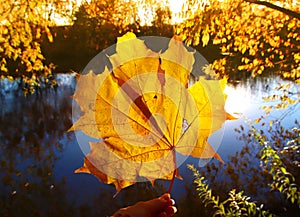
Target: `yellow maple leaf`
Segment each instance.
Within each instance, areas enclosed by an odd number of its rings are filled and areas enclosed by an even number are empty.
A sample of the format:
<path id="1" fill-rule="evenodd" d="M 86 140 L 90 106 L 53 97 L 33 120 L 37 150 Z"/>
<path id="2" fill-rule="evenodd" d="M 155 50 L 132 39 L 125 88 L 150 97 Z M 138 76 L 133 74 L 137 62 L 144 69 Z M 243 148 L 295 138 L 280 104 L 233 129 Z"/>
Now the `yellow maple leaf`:
<path id="1" fill-rule="evenodd" d="M 201 79 L 188 89 L 189 76 L 194 62 L 193 52 L 189 52 L 179 39 L 175 37 L 170 40 L 167 51 L 157 53 L 149 49 L 142 40 L 136 38 L 133 33 L 128 33 L 119 39 L 116 48 L 116 53 L 109 58 L 113 67 L 112 72 L 107 69 L 101 74 L 95 74 L 91 71 L 79 79 L 74 98 L 79 104 L 83 114 L 74 124 L 71 130 L 79 130 L 92 137 L 101 139 L 100 141 L 90 143 L 91 152 L 85 157 L 84 165 L 76 172 L 84 172 L 93 174 L 102 182 L 109 184 L 114 184 L 118 192 L 123 188 L 146 178 L 152 182 L 157 178 L 172 180 L 176 177 L 180 178 L 177 168 L 183 161 L 176 158 L 176 153 L 201 158 L 208 158 L 215 157 L 221 160 L 219 156 L 207 141 L 208 137 L 222 126 L 225 120 L 229 117 L 224 109 L 225 99 L 223 92 L 227 80 L 207 80 Z"/>

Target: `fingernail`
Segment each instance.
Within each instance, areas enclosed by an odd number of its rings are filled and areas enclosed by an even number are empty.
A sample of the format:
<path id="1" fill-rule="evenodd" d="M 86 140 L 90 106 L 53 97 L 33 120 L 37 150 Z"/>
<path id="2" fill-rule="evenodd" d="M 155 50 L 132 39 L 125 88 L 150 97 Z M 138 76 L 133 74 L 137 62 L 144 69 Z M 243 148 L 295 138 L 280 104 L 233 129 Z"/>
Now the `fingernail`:
<path id="1" fill-rule="evenodd" d="M 171 199 L 172 205 L 175 205 L 175 200 Z"/>
<path id="2" fill-rule="evenodd" d="M 177 211 L 177 208 L 175 207 L 173 207 L 174 213 L 178 212 Z"/>

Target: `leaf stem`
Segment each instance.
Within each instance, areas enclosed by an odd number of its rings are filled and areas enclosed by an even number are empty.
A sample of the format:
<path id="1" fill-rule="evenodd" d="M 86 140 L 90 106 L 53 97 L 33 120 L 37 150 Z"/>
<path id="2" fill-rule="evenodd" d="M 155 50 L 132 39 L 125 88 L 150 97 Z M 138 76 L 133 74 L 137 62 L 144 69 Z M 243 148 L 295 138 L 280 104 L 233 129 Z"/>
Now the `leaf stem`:
<path id="1" fill-rule="evenodd" d="M 176 161 L 176 157 L 175 148 L 173 147 L 172 151 L 174 164 L 175 166 L 175 170 L 174 168 L 173 174 L 169 188 L 167 193 L 169 193 L 170 195 L 174 182 L 176 173 L 177 173 Z"/>
<path id="2" fill-rule="evenodd" d="M 169 193 L 170 194 L 174 183 L 176 171 L 176 168 L 173 173 L 172 179 L 167 193 Z"/>

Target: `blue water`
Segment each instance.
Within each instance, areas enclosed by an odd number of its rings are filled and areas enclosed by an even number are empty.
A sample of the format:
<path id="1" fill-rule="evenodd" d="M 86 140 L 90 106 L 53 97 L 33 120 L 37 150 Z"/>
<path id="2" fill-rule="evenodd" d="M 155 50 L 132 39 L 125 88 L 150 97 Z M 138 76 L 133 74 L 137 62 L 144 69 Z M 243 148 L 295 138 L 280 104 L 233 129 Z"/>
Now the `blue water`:
<path id="1" fill-rule="evenodd" d="M 83 174 L 77 174 L 73 172 L 83 164 L 84 153 L 88 153 L 89 149 L 88 145 L 82 150 L 73 132 L 67 133 L 72 124 L 72 96 L 76 87 L 75 75 L 66 75 L 62 74 L 57 77 L 59 85 L 58 89 L 43 90 L 39 93 L 25 98 L 19 90 L 17 83 L 6 80 L 0 81 L 0 116 L 0 152 L 1 158 L 0 187 L 1 207 L 0 216 L 98 216 L 110 215 L 117 208 L 131 204 L 142 199 L 148 199 L 159 195 L 168 189 L 169 181 L 156 181 L 156 187 L 152 188 L 149 184 L 141 184 L 122 190 L 120 194 L 113 198 L 115 191 L 113 186 L 100 183 L 93 175 Z M 262 97 L 275 92 L 274 88 L 280 83 L 289 83 L 278 78 L 263 78 L 259 79 L 251 79 L 236 86 L 229 86 L 227 90 L 228 98 L 226 107 L 229 112 L 238 114 L 239 119 L 226 122 L 221 130 L 217 131 L 209 140 L 225 162 L 230 161 L 230 157 L 243 148 L 243 142 L 236 139 L 238 134 L 233 130 L 241 125 L 248 126 L 244 123 L 246 119 L 254 120 L 264 114 L 260 107 L 264 104 Z M 176 180 L 171 194 L 178 202 L 187 195 L 187 186 L 191 186 L 192 180 L 191 172 L 186 168 L 186 164 L 190 163 L 201 167 L 216 161 L 202 160 L 190 158 L 179 168 L 184 181 Z M 297 104 L 286 110 L 278 110 L 271 113 L 270 118 L 280 118 L 286 127 L 293 126 L 294 120 L 300 117 L 300 106 Z M 290 91 L 300 92 L 300 86 L 292 83 Z M 184 210 L 177 216 L 184 216 Z"/>

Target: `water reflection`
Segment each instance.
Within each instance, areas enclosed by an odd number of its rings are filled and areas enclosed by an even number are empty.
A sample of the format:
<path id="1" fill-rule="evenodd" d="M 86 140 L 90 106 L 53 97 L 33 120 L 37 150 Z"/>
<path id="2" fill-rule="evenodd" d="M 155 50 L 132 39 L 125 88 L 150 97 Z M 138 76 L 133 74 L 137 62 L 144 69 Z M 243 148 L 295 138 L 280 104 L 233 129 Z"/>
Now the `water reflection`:
<path id="1" fill-rule="evenodd" d="M 65 197 L 64 180 L 56 180 L 54 172 L 55 163 L 63 154 L 65 144 L 61 143 L 61 139 L 67 136 L 65 132 L 71 125 L 71 101 L 70 96 L 73 91 L 73 86 L 65 86 L 58 90 L 46 90 L 41 92 L 37 95 L 32 95 L 25 98 L 19 90 L 12 90 L 6 95 L 1 94 L 0 139 L 1 171 L 0 173 L 1 185 L 0 183 L 1 193 L 0 216 L 59 216 L 68 215 L 73 212 L 72 207 L 65 203 Z"/>
<path id="2" fill-rule="evenodd" d="M 227 197 L 227 193 L 232 189 L 239 191 L 243 191 L 254 200 L 265 205 L 265 208 L 270 210 L 280 216 L 298 216 L 299 211 L 299 207 L 290 204 L 283 195 L 271 190 L 269 184 L 272 183 L 272 178 L 267 171 L 262 168 L 259 157 L 261 148 L 257 144 L 253 143 L 253 139 L 248 133 L 248 126 L 245 122 L 250 119 L 253 121 L 265 114 L 262 109 L 258 109 L 263 105 L 270 105 L 274 103 L 263 101 L 262 97 L 275 94 L 282 94 L 279 90 L 274 90 L 279 84 L 290 83 L 292 84 L 288 91 L 292 93 L 296 93 L 295 96 L 300 92 L 300 86 L 287 81 L 283 81 L 278 78 L 261 78 L 259 79 L 251 79 L 235 87 L 229 88 L 229 108 L 234 110 L 242 108 L 243 115 L 239 120 L 232 123 L 226 123 L 223 141 L 219 151 L 225 159 L 226 164 L 222 164 L 218 162 L 212 162 L 205 167 L 200 169 L 202 174 L 208 179 L 213 190 L 219 194 L 223 200 Z M 300 104 L 295 104 L 284 110 L 282 109 L 272 111 L 263 122 L 255 125 L 260 133 L 269 137 L 275 145 L 275 150 L 280 150 L 284 149 L 287 138 L 296 139 L 287 131 L 281 129 L 290 129 L 294 127 L 300 127 L 295 120 L 299 121 L 300 113 Z M 293 174 L 296 178 L 296 183 L 299 184 L 300 167 L 296 167 L 291 164 L 291 159 L 299 159 L 299 156 L 289 154 L 282 154 L 282 159 L 287 167 Z M 273 119 L 273 129 L 270 131 L 269 121 Z"/>
<path id="3" fill-rule="evenodd" d="M 141 200 L 149 199 L 164 193 L 168 187 L 169 181 L 157 180 L 153 188 L 150 183 L 138 183 L 122 191 L 117 197 L 113 198 L 115 187 L 100 183 L 93 176 L 85 174 L 74 174 L 73 171 L 82 165 L 83 155 L 73 133 L 65 133 L 72 124 L 72 100 L 70 96 L 74 93 L 75 83 L 74 77 L 65 75 L 59 76 L 60 87 L 56 90 L 43 90 L 38 94 L 24 98 L 20 92 L 16 91 L 10 92 L 7 88 L 2 92 L 0 102 L 0 153 L 1 157 L 0 186 L 0 216 L 106 216 L 111 214 L 119 208 Z M 239 134 L 233 130 L 240 125 L 244 125 L 244 117 L 236 121 L 225 123 L 222 144 L 218 151 L 226 163 L 223 165 L 213 160 L 200 170 L 209 180 L 213 189 L 224 198 L 230 189 L 234 188 L 238 190 L 245 189 L 247 194 L 260 202 L 267 203 L 269 208 L 282 207 L 282 198 L 277 194 L 268 190 L 269 176 L 259 169 L 256 147 L 245 145 L 245 141 L 235 140 Z M 272 78 L 254 79 L 243 84 L 228 88 L 228 107 L 239 112 L 250 118 L 259 117 L 262 112 L 258 110 L 263 95 L 273 93 L 273 89 L 280 80 Z M 202 206 L 192 184 L 192 174 L 183 164 L 179 169 L 185 181 L 176 180 L 172 193 L 177 201 L 179 212 L 177 216 L 210 216 L 212 211 Z M 299 107 L 294 107 L 289 118 L 294 119 L 299 117 Z M 198 164 L 198 159 L 189 158 L 187 163 Z M 282 115 L 283 110 L 271 115 Z"/>

